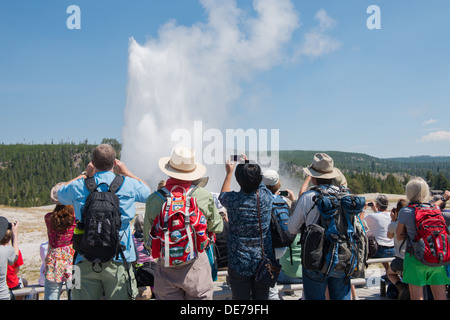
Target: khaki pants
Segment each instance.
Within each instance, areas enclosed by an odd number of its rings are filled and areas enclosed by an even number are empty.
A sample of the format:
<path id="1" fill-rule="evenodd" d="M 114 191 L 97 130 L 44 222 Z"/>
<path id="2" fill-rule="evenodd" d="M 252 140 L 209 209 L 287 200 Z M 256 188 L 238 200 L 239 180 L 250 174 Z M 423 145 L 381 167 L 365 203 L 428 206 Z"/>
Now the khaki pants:
<path id="1" fill-rule="evenodd" d="M 210 264 L 206 252 L 203 252 L 199 254 L 198 258 L 191 263 L 179 266 L 171 267 L 164 267 L 164 262 L 160 258 L 157 264 L 155 272 L 154 293 L 157 300 L 212 300 L 213 296 L 213 284 Z"/>
<path id="2" fill-rule="evenodd" d="M 102 268 L 97 264 L 93 267 L 91 262 L 84 260 L 76 265 L 80 268 L 81 288 L 72 290 L 72 296 L 73 300 L 98 300 L 104 298 L 108 300 L 129 300 L 136 297 L 137 291 L 136 282 L 131 264 L 129 264 L 129 271 L 130 279 L 127 272 L 123 263 L 111 261 L 110 262 L 102 263 Z M 130 286 L 130 281 L 131 279 L 131 289 Z"/>

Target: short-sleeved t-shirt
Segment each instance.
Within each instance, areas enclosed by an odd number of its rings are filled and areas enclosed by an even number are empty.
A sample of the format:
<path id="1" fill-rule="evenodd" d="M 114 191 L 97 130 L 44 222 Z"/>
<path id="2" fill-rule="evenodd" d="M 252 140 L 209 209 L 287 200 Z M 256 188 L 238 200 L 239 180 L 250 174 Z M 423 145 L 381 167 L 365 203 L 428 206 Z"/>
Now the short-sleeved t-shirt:
<path id="1" fill-rule="evenodd" d="M 375 236 L 378 245 L 390 247 L 394 246 L 394 240 L 387 237 L 388 226 L 391 222 L 390 212 L 386 211 L 379 212 L 369 213 L 364 218 L 370 230 Z"/>
<path id="2" fill-rule="evenodd" d="M 7 271 L 7 266 L 12 265 L 15 261 L 16 257 L 14 249 L 10 246 L 4 245 L 0 245 L 0 300 L 9 300 L 10 298 L 9 290 L 6 279 Z"/>
<path id="3" fill-rule="evenodd" d="M 251 276 L 255 275 L 257 267 L 262 255 L 261 242 L 256 198 L 256 192 L 249 193 L 230 191 L 232 192 L 222 192 L 219 197 L 221 204 L 226 208 L 229 221 L 229 225 L 227 247 L 229 267 L 238 273 L 244 276 Z M 264 251 L 270 257 L 274 258 L 270 228 L 271 213 L 273 200 L 272 193 L 262 183 L 259 187 L 261 224 L 262 228 Z"/>
<path id="4" fill-rule="evenodd" d="M 19 278 L 17 274 L 16 273 L 15 269 L 18 268 L 23 265 L 23 260 L 22 255 L 20 250 L 19 249 L 19 254 L 16 261 L 11 265 L 8 265 L 7 278 L 7 283 L 9 288 L 15 288 L 19 283 Z"/>
<path id="5" fill-rule="evenodd" d="M 125 246 L 124 253 L 125 259 L 129 262 L 136 261 L 136 257 L 135 248 L 130 226 L 130 222 L 136 215 L 135 202 L 145 203 L 150 193 L 150 188 L 145 184 L 135 179 L 125 176 L 123 184 L 116 193 L 119 199 L 122 224 L 120 232 L 121 245 Z M 86 189 L 84 179 L 78 179 L 70 184 L 62 186 L 58 191 L 58 198 L 61 203 L 65 205 L 74 205 L 75 217 L 78 221 L 82 219 L 82 212 L 87 198 L 90 192 Z M 103 172 L 98 172 L 93 176 L 98 186 L 99 191 L 106 192 L 116 175 L 112 172 L 107 171 Z M 82 259 L 81 255 L 78 255 L 76 264 Z M 115 261 L 123 262 L 120 255 Z"/>
<path id="6" fill-rule="evenodd" d="M 388 226 L 388 232 L 394 234 L 394 239 L 393 237 L 394 242 L 395 252 L 395 256 L 403 259 L 405 254 L 406 246 L 406 242 L 405 242 L 402 240 L 397 240 L 396 231 L 398 224 L 398 222 L 396 221 L 392 221 Z"/>

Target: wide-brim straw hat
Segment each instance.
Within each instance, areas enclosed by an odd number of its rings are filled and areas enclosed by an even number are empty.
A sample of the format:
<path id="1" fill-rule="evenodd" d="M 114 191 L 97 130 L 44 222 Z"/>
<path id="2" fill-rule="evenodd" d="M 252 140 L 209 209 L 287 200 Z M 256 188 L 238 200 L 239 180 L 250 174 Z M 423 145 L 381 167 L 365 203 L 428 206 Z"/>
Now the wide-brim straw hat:
<path id="1" fill-rule="evenodd" d="M 206 171 L 206 167 L 199 163 L 195 163 L 195 154 L 194 150 L 183 147 L 176 147 L 172 152 L 171 157 L 163 157 L 159 159 L 158 165 L 161 171 L 173 178 L 186 181 L 193 181 L 197 180 L 201 178 L 205 175 Z"/>
<path id="2" fill-rule="evenodd" d="M 334 167 L 334 160 L 328 155 L 324 153 L 315 153 L 312 164 L 306 168 L 303 169 L 306 174 L 310 176 L 315 178 L 326 179 L 332 179 L 340 177 L 342 175 L 341 171 Z"/>

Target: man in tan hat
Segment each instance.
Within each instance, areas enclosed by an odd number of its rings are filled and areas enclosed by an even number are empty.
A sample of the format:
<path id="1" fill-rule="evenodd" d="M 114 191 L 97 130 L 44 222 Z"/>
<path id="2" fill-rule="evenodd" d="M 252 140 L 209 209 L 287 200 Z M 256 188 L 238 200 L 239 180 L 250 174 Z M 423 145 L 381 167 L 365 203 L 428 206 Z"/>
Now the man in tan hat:
<path id="1" fill-rule="evenodd" d="M 345 281 L 344 275 L 339 274 L 333 271 L 326 277 L 319 271 L 313 270 L 309 270 L 304 267 L 302 271 L 303 277 L 305 300 L 325 300 L 325 289 L 328 288 L 331 300 L 350 300 L 350 283 Z M 324 153 L 317 153 L 314 157 L 311 165 L 303 169 L 305 174 L 307 174 L 313 185 L 324 189 L 328 192 L 333 193 L 339 192 L 339 187 L 333 185 L 337 179 L 342 179 L 342 173 L 339 169 L 335 168 L 333 159 L 328 155 Z M 320 217 L 320 213 L 313 199 L 319 192 L 313 189 L 302 193 L 295 208 L 294 212 L 288 221 L 288 231 L 295 234 L 301 233 L 302 227 L 317 223 Z"/>
<path id="2" fill-rule="evenodd" d="M 172 266 L 166 267 L 162 259 L 158 259 L 157 266 L 155 272 L 154 294 L 158 300 L 180 300 L 184 299 L 189 300 L 212 299 L 213 291 L 213 284 L 210 264 L 206 252 L 198 253 L 198 257 L 192 261 L 178 266 Z M 179 185 L 187 190 L 206 174 L 206 168 L 201 164 L 195 162 L 195 154 L 193 150 L 182 147 L 178 147 L 173 150 L 171 157 L 164 157 L 159 160 L 159 169 L 170 177 L 166 182 L 165 188 L 176 196 L 181 196 L 179 189 L 172 188 Z M 197 185 L 191 196 L 196 198 L 198 207 L 207 220 L 207 228 L 209 232 L 221 233 L 223 229 L 223 221 L 215 204 L 212 194 L 204 188 Z M 144 242 L 148 247 L 151 243 L 149 235 L 150 230 L 156 217 L 160 212 L 165 200 L 157 191 L 150 195 L 146 202 L 146 206 L 144 222 Z"/>

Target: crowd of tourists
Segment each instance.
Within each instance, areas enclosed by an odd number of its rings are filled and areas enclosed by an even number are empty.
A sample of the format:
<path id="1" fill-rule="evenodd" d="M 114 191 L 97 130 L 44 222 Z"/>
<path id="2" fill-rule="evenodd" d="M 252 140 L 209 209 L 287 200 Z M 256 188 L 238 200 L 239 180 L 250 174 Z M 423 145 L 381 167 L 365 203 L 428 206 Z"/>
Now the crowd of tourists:
<path id="1" fill-rule="evenodd" d="M 208 191 L 206 166 L 196 162 L 193 150 L 180 147 L 174 149 L 171 155 L 160 159 L 157 166 L 168 177 L 152 191 L 145 181 L 133 174 L 124 163 L 117 159 L 113 146 L 102 144 L 94 149 L 91 160 L 85 171 L 71 181 L 58 183 L 51 189 L 50 197 L 55 206 L 45 217 L 48 239 L 42 271 L 45 300 L 60 300 L 63 284 L 68 284 L 68 298 L 75 300 L 125 300 L 146 299 L 169 300 L 212 300 L 218 271 L 225 270 L 234 300 L 255 300 L 282 299 L 276 284 L 303 284 L 302 300 L 343 300 L 358 299 L 350 280 L 364 276 L 368 258 L 392 258 L 392 262 L 383 262 L 384 280 L 390 283 L 389 293 L 396 299 L 425 299 L 426 288 L 434 300 L 446 300 L 450 280 L 448 270 L 450 259 L 449 229 L 450 214 L 444 207 L 450 196 L 449 190 L 433 198 L 426 181 L 418 177 L 410 179 L 405 188 L 405 197 L 389 210 L 389 199 L 381 193 L 373 202 L 350 192 L 344 175 L 334 164 L 333 158 L 324 153 L 317 153 L 308 167 L 304 168 L 305 179 L 298 194 L 284 188 L 278 172 L 270 169 L 265 170 L 244 155 L 227 159 L 224 170 L 225 178 L 219 194 Z M 27 286 L 27 281 L 19 275 L 23 261 L 18 242 L 20 222 L 0 218 L 0 300 L 15 299 L 14 291 Z M 136 202 L 145 203 L 145 214 L 136 214 Z M 232 190 L 233 178 L 239 184 L 239 190 Z"/>

